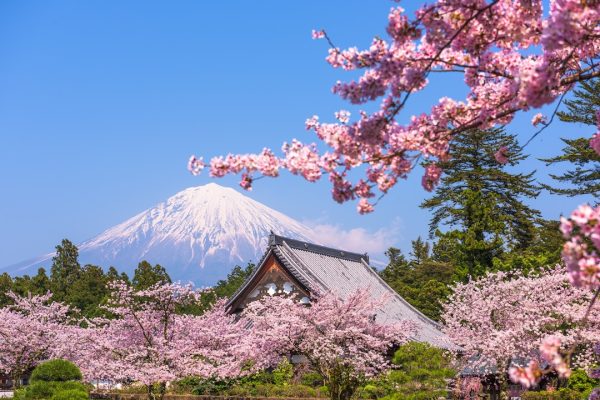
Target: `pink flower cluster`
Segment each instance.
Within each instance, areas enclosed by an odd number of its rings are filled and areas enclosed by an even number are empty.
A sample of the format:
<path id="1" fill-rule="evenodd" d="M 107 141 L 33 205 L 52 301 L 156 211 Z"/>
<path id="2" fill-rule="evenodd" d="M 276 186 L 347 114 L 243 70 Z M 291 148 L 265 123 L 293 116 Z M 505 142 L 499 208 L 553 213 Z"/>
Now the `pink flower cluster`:
<path id="1" fill-rule="evenodd" d="M 548 122 L 546 117 L 541 113 L 538 113 L 533 117 L 531 122 L 533 126 L 536 126 L 540 124 L 546 125 Z"/>
<path id="2" fill-rule="evenodd" d="M 389 12 L 387 27 L 388 38 L 375 38 L 368 49 L 332 47 L 326 58 L 332 67 L 362 73 L 356 80 L 338 81 L 332 91 L 355 105 L 378 101 L 379 108 L 351 122 L 346 112 L 336 113 L 337 124 L 319 123 L 317 116 L 310 118 L 305 125 L 321 140 L 319 146 L 295 147 L 283 157 L 275 157 L 267 150 L 267 154 L 218 157 L 211 160 L 211 175 L 218 177 L 228 174 L 246 174 L 242 186 L 250 189 L 253 173 L 276 177 L 278 169 L 288 169 L 312 182 L 329 173 L 333 198 L 337 201 L 359 200 L 358 212 L 371 211 L 366 201 L 375 189 L 384 194 L 423 160 L 433 166 L 449 157 L 449 144 L 455 134 L 473 128 L 487 128 L 511 122 L 516 113 L 552 103 L 576 84 L 600 76 L 600 66 L 593 61 L 600 53 L 600 7 L 580 0 L 553 0 L 546 15 L 542 9 L 542 0 L 438 0 L 420 7 L 412 17 L 399 6 Z M 437 73 L 461 74 L 469 92 L 463 99 L 442 98 L 426 112 L 418 115 L 401 115 L 413 93 L 430 85 L 429 77 Z M 434 190 L 439 172 L 432 167 L 426 170 L 422 183 L 426 190 Z M 354 182 L 349 179 L 350 171 L 358 168 L 366 172 L 365 177 Z M 190 170 L 196 174 L 204 167 L 200 160 L 190 163 Z M 314 39 L 329 38 L 322 29 L 311 33 Z M 600 140 L 597 134 L 591 141 L 592 148 L 600 151 Z M 509 162 L 505 153 L 500 150 L 496 155 L 499 163 Z M 547 123 L 539 113 L 533 120 L 534 125 Z M 365 192 L 363 182 L 368 182 L 372 189 Z"/>
<path id="3" fill-rule="evenodd" d="M 560 352 L 561 346 L 561 339 L 555 336 L 547 336 L 542 342 L 539 348 L 541 357 L 549 366 L 548 368 L 552 369 L 558 373 L 559 377 L 564 378 L 568 378 L 571 374 L 571 370 Z M 536 360 L 531 360 L 526 367 L 514 366 L 509 368 L 509 375 L 512 381 L 518 383 L 527 388 L 536 386 L 541 378 L 548 371 L 544 371 Z"/>
<path id="4" fill-rule="evenodd" d="M 20 376 L 41 361 L 50 358 L 66 357 L 71 351 L 70 345 L 72 338 L 72 331 L 68 325 L 69 319 L 69 308 L 58 303 L 50 303 L 50 294 L 39 296 L 31 296 L 23 297 L 8 293 L 14 304 L 0 309 L 0 361 L 0 372 L 12 376 Z"/>
<path id="5" fill-rule="evenodd" d="M 593 292 L 586 288 L 574 288 L 569 283 L 570 276 L 565 267 L 557 266 L 538 275 L 526 276 L 518 272 L 503 272 L 491 273 L 477 280 L 457 285 L 444 308 L 443 318 L 445 325 L 444 330 L 456 345 L 460 346 L 466 358 L 478 356 L 484 363 L 495 359 L 497 369 L 506 370 L 515 356 L 528 357 L 533 362 L 525 367 L 516 367 L 512 369 L 513 380 L 532 386 L 540 376 L 542 360 L 564 376 L 568 376 L 569 370 L 565 359 L 561 356 L 560 351 L 576 343 L 575 364 L 581 367 L 587 367 L 594 363 L 594 345 L 600 341 L 600 309 L 595 307 L 586 316 Z"/>
<path id="6" fill-rule="evenodd" d="M 561 218 L 561 223 L 560 228 L 563 235 L 568 241 L 563 246 L 562 256 L 569 272 L 570 281 L 574 286 L 595 289 L 600 288 L 600 207 L 593 208 L 588 205 L 583 205 L 574 210 L 569 219 Z"/>
<path id="7" fill-rule="evenodd" d="M 508 149 L 506 146 L 502 146 L 494 155 L 495 160 L 500 164 L 507 164 L 509 160 L 508 155 Z"/>
<path id="8" fill-rule="evenodd" d="M 299 303 L 298 299 L 279 296 L 267 297 L 262 300 L 250 303 L 245 311 L 244 316 L 252 321 L 253 330 L 261 340 L 257 345 L 257 352 L 269 358 L 272 364 L 278 363 L 282 356 L 290 354 L 304 355 L 312 367 L 326 379 L 339 372 L 342 367 L 351 378 L 372 377 L 388 369 L 389 363 L 386 354 L 393 345 L 405 343 L 416 328 L 409 322 L 393 325 L 384 325 L 374 321 L 373 317 L 387 299 L 373 300 L 368 290 L 360 290 L 343 299 L 331 293 L 326 293 L 313 300 L 310 307 Z"/>
<path id="9" fill-rule="evenodd" d="M 182 314 L 181 310 L 199 304 L 204 292 L 177 284 L 157 284 L 145 290 L 135 290 L 125 282 L 115 282 L 110 285 L 113 293 L 105 307 L 111 318 L 98 318 L 82 321 L 71 319 L 68 315 L 77 312 L 59 303 L 48 303 L 51 295 L 27 297 L 11 295 L 14 305 L 0 309 L 0 372 L 19 377 L 42 360 L 59 357 L 69 359 L 79 366 L 87 380 L 108 380 L 114 382 L 136 381 L 147 385 L 162 384 L 188 376 L 213 377 L 239 377 L 276 364 L 285 356 L 300 354 L 305 356 L 323 372 L 344 366 L 357 377 L 372 376 L 388 368 L 386 353 L 393 344 L 406 341 L 413 329 L 410 323 L 388 326 L 373 322 L 373 317 L 384 300 L 374 302 L 367 291 L 356 292 L 345 299 L 329 294 L 313 299 L 311 307 L 299 303 L 296 298 L 272 297 L 251 304 L 243 316 L 230 314 L 221 300 L 201 315 Z"/>
<path id="10" fill-rule="evenodd" d="M 509 368 L 509 377 L 513 382 L 521 384 L 523 387 L 528 388 L 535 386 L 543 375 L 543 372 L 540 367 L 537 361 L 531 360 L 526 367 L 514 366 Z"/>

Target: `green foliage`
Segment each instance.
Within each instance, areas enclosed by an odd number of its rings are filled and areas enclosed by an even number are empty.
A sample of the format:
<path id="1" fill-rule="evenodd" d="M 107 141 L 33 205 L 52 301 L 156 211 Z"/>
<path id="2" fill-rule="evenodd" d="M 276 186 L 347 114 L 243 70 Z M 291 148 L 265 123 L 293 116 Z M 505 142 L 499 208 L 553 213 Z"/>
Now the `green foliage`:
<path id="1" fill-rule="evenodd" d="M 141 290 L 146 289 L 158 283 L 172 283 L 171 279 L 164 267 L 157 264 L 153 266 L 145 260 L 140 262 L 134 272 L 134 276 L 132 280 L 133 287 L 137 290 Z"/>
<path id="2" fill-rule="evenodd" d="M 378 398 L 383 397 L 390 400 L 427 399 L 436 399 L 447 395 L 447 379 L 451 379 L 456 375 L 456 371 L 451 368 L 451 361 L 448 353 L 425 343 L 411 342 L 400 347 L 395 353 L 392 361 L 395 368 L 378 381 L 373 382 L 363 388 L 361 394 L 370 398 Z"/>
<path id="3" fill-rule="evenodd" d="M 50 288 L 53 294 L 53 298 L 57 301 L 66 301 L 68 290 L 78 278 L 81 271 L 81 267 L 78 261 L 78 248 L 71 242 L 67 239 L 63 239 L 60 245 L 56 245 L 56 254 L 52 260 L 50 283 Z"/>
<path id="4" fill-rule="evenodd" d="M 30 383 L 41 382 L 55 382 L 78 381 L 82 380 L 82 374 L 78 367 L 70 361 L 59 359 L 49 360 L 38 365 L 33 371 L 30 378 Z"/>
<path id="5" fill-rule="evenodd" d="M 11 277 L 5 272 L 0 275 L 0 307 L 3 307 L 11 303 L 11 299 L 6 295 L 12 290 L 14 290 L 13 285 L 13 281 Z"/>
<path id="6" fill-rule="evenodd" d="M 80 310 L 85 317 L 94 317 L 104 315 L 100 309 L 99 306 L 110 293 L 107 286 L 108 280 L 101 267 L 93 265 L 86 265 L 81 269 L 78 277 L 67 292 L 66 298 L 66 302 Z"/>
<path id="7" fill-rule="evenodd" d="M 442 303 L 450 293 L 449 285 L 453 282 L 455 271 L 451 264 L 434 260 L 429 253 L 429 245 L 420 238 L 412 242 L 413 248 L 408 261 L 398 249 L 390 248 L 386 253 L 390 261 L 387 267 L 380 272 L 380 276 L 398 293 L 408 302 L 429 317 L 435 320 L 439 320 L 442 310 Z"/>
<path id="8" fill-rule="evenodd" d="M 570 163 L 574 168 L 560 175 L 550 175 L 556 182 L 567 184 L 566 188 L 559 188 L 548 185 L 542 186 L 552 193 L 570 196 L 590 194 L 598 198 L 600 197 L 600 156 L 589 146 L 589 140 L 593 133 L 595 128 L 590 128 L 584 137 L 576 139 L 561 139 L 566 144 L 561 155 L 547 159 L 541 159 L 548 165 L 564 163 Z M 558 112 L 561 121 L 596 126 L 595 111 L 600 108 L 600 78 L 589 81 L 580 83 L 578 89 L 573 91 L 573 99 L 565 101 L 567 111 Z"/>
<path id="9" fill-rule="evenodd" d="M 578 369 L 573 371 L 568 381 L 567 388 L 575 391 L 586 394 L 592 391 L 593 388 L 600 386 L 600 379 L 594 379 L 590 378 L 588 374 L 585 370 Z"/>
<path id="10" fill-rule="evenodd" d="M 255 374 L 234 379 L 218 379 L 214 378 L 204 379 L 196 377 L 189 377 L 176 382 L 173 386 L 172 391 L 179 394 L 212 395 L 250 397 L 317 397 L 322 398 L 327 396 L 327 389 L 322 386 L 323 379 L 317 374 L 309 372 L 303 375 L 301 379 L 294 378 L 294 366 L 287 359 L 283 359 L 277 367 L 270 371 L 262 371 Z"/>
<path id="11" fill-rule="evenodd" d="M 29 292 L 33 294 L 40 294 L 38 295 L 46 294 L 50 289 L 50 280 L 46 273 L 46 270 L 43 268 L 39 268 L 37 273 L 31 280 L 31 287 Z"/>
<path id="12" fill-rule="evenodd" d="M 507 167 L 518 163 L 526 158 L 523 154 L 515 136 L 501 129 L 472 130 L 459 134 L 452 143 L 450 148 L 451 158 L 439 165 L 445 172 L 433 196 L 421 204 L 422 208 L 431 210 L 430 233 L 434 234 L 442 225 L 462 231 L 473 231 L 478 240 L 489 235 L 501 235 L 505 244 L 515 247 L 525 247 L 531 243 L 531 230 L 535 219 L 539 217 L 540 213 L 524 204 L 522 199 L 538 197 L 539 189 L 534 183 L 533 172 L 526 174 L 509 172 Z M 507 147 L 510 161 L 505 165 L 498 163 L 493 155 L 501 147 Z M 487 219 L 482 226 L 480 219 L 483 215 Z"/>
<path id="13" fill-rule="evenodd" d="M 87 388 L 80 382 L 73 381 L 69 382 L 50 382 L 40 381 L 38 382 L 32 383 L 24 388 L 17 390 L 14 397 L 17 400 L 46 400 L 54 398 L 54 396 L 64 392 L 72 393 L 74 392 L 83 393 L 88 399 Z M 74 400 L 83 399 L 83 397 L 74 397 Z"/>
<path id="14" fill-rule="evenodd" d="M 55 393 L 49 400 L 88 400 L 89 396 L 86 391 L 78 390 L 62 390 L 64 391 L 59 391 Z"/>
<path id="15" fill-rule="evenodd" d="M 317 373 L 312 371 L 308 371 L 301 375 L 300 379 L 300 383 L 303 385 L 313 387 L 322 387 L 324 384 L 323 378 Z"/>
<path id="16" fill-rule="evenodd" d="M 293 366 L 286 357 L 284 358 L 272 372 L 273 382 L 276 385 L 283 386 L 287 385 L 291 382 L 294 373 Z"/>
<path id="17" fill-rule="evenodd" d="M 524 392 L 521 396 L 521 400 L 582 400 L 587 398 L 587 396 L 583 398 L 581 393 L 567 388 L 563 388 L 556 391 L 530 391 Z"/>
<path id="18" fill-rule="evenodd" d="M 201 304 L 202 303 L 200 312 L 209 308 L 219 299 L 226 299 L 232 296 L 238 289 L 254 271 L 255 267 L 254 263 L 248 263 L 246 267 L 235 266 L 227 276 L 226 278 L 217 282 L 215 286 L 213 286 L 211 291 L 202 296 Z"/>
<path id="19" fill-rule="evenodd" d="M 88 399 L 87 389 L 83 383 L 81 383 L 82 375 L 79 369 L 71 362 L 64 360 L 57 359 L 44 362 L 37 366 L 32 373 L 29 385 L 15 392 L 15 399 L 20 400 L 39 400 L 43 399 L 60 400 L 81 400 Z"/>

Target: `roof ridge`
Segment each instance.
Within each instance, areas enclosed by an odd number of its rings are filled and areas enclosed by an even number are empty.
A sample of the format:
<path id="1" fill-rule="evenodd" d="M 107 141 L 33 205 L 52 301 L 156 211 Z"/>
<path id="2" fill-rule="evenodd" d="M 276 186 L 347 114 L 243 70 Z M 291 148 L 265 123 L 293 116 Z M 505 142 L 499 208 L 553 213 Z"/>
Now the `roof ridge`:
<path id="1" fill-rule="evenodd" d="M 278 235 L 271 233 L 269 240 L 269 245 L 279 245 L 286 242 L 288 246 L 295 249 L 308 251 L 333 257 L 346 259 L 352 261 L 359 261 L 363 260 L 369 265 L 369 257 L 367 253 L 357 253 L 331 247 L 324 246 Z"/>

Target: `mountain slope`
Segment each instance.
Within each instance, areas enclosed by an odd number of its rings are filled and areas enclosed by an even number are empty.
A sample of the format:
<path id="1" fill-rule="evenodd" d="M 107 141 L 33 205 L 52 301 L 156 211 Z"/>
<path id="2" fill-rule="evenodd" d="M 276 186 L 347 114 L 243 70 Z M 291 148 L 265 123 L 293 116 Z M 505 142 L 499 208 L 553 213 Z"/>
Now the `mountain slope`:
<path id="1" fill-rule="evenodd" d="M 158 263 L 164 266 L 174 280 L 192 281 L 200 285 L 209 285 L 226 276 L 234 265 L 244 265 L 249 261 L 257 262 L 267 245 L 268 236 L 271 231 L 281 235 L 308 241 L 317 241 L 316 234 L 310 229 L 289 217 L 243 195 L 232 189 L 211 183 L 203 186 L 189 188 L 178 193 L 161 203 L 103 232 L 99 235 L 79 245 L 81 264 L 89 263 L 107 267 L 111 265 L 131 275 L 138 262 L 145 259 L 154 264 Z M 13 266 L 6 269 L 11 274 L 33 274 L 39 266 L 49 267 L 53 253 Z"/>

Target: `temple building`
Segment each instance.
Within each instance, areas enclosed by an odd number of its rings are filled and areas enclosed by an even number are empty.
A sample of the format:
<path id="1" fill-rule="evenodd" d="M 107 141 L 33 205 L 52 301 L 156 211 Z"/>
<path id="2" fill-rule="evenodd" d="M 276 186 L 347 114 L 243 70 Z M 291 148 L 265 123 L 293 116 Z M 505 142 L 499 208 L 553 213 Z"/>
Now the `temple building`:
<path id="1" fill-rule="evenodd" d="M 294 295 L 303 303 L 310 303 L 312 294 L 332 292 L 343 298 L 359 289 L 368 289 L 374 298 L 388 296 L 388 300 L 376 316 L 376 321 L 383 324 L 390 324 L 405 320 L 412 321 L 417 327 L 413 340 L 424 342 L 443 348 L 452 348 L 453 346 L 447 337 L 442 333 L 438 324 L 424 315 L 407 302 L 382 280 L 376 272 L 369 264 L 369 257 L 365 254 L 360 254 L 326 247 L 270 234 L 268 248 L 253 273 L 228 301 L 228 305 L 233 312 L 239 312 L 250 302 L 267 295 Z"/>

